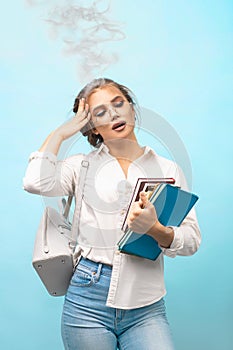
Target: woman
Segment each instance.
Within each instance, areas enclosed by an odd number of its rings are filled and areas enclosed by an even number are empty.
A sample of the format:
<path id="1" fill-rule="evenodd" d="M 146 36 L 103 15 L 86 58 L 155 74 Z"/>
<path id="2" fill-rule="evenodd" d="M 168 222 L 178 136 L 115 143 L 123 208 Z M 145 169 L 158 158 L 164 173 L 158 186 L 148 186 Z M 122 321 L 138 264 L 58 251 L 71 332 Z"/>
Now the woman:
<path id="1" fill-rule="evenodd" d="M 63 141 L 80 131 L 87 137 L 90 144 L 97 148 L 88 154 L 89 167 L 87 173 L 82 201 L 81 218 L 79 224 L 79 241 L 76 248 L 77 266 L 65 298 L 62 319 L 62 335 L 65 349 L 74 350 L 112 350 L 118 348 L 124 350 L 169 350 L 173 348 L 163 297 L 166 293 L 163 272 L 163 255 L 174 257 L 178 255 L 193 255 L 200 245 L 200 234 L 194 209 L 192 209 L 180 227 L 165 227 L 158 220 L 154 207 L 147 199 L 145 193 L 141 192 L 139 201 L 132 206 L 127 219 L 129 227 L 136 232 L 149 234 L 157 241 L 163 253 L 154 261 L 120 253 L 117 249 L 117 243 L 122 233 L 121 228 L 129 200 L 138 177 L 174 177 L 177 185 L 187 190 L 186 183 L 181 171 L 175 163 L 158 155 L 147 146 L 142 148 L 138 143 L 134 131 L 136 115 L 136 104 L 132 92 L 127 88 L 109 79 L 94 80 L 83 88 L 75 100 L 73 111 L 75 115 L 72 119 L 52 132 L 45 141 L 39 151 L 32 154 L 24 180 L 24 187 L 27 191 L 48 196 L 73 195 L 84 154 L 80 153 L 59 162 L 56 156 Z"/>

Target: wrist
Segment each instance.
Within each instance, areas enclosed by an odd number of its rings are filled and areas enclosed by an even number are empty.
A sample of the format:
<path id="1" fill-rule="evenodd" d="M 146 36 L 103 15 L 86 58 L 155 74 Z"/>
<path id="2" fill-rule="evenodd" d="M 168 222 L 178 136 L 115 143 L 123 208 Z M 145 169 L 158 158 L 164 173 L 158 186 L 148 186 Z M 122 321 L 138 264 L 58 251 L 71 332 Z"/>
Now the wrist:
<path id="1" fill-rule="evenodd" d="M 155 221 L 153 225 L 151 227 L 147 232 L 147 234 L 149 234 L 153 236 L 153 235 L 160 234 L 165 234 L 167 230 L 168 227 L 167 227 L 163 225 L 157 220 L 158 221 Z"/>
<path id="2" fill-rule="evenodd" d="M 163 247 L 168 248 L 172 242 L 174 238 L 174 231 L 172 227 L 162 225 L 158 220 L 153 224 L 153 225 L 147 232 L 147 234 L 152 236 L 158 243 L 159 245 Z"/>
<path id="3" fill-rule="evenodd" d="M 54 130 L 51 134 L 52 138 L 58 142 L 62 143 L 65 139 L 64 135 L 61 133 L 60 128 L 58 128 Z"/>

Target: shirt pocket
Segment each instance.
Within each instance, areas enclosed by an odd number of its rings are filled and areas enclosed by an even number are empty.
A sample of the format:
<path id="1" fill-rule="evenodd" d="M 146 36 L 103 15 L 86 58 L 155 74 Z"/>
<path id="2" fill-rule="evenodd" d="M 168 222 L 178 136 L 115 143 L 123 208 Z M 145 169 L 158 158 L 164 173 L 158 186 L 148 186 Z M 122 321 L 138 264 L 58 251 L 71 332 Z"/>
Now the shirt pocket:
<path id="1" fill-rule="evenodd" d="M 78 265 L 72 277 L 70 284 L 73 286 L 83 287 L 87 287 L 91 286 L 94 282 L 94 279 L 93 272 L 86 267 L 82 266 L 83 265 Z"/>

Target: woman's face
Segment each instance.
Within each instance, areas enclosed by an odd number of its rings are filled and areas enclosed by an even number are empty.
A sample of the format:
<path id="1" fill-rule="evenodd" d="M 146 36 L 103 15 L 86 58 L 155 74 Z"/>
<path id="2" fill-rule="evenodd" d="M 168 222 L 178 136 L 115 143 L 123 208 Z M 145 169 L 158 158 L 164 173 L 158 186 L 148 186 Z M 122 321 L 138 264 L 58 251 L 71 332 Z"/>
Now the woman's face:
<path id="1" fill-rule="evenodd" d="M 104 141 L 116 139 L 123 138 L 134 140 L 136 139 L 134 134 L 135 118 L 135 113 L 132 104 L 129 103 L 126 98 L 122 93 L 117 87 L 108 85 L 96 91 L 90 95 L 87 101 L 89 104 L 91 115 L 91 119 L 93 123 L 95 128 L 94 132 L 101 135 Z"/>

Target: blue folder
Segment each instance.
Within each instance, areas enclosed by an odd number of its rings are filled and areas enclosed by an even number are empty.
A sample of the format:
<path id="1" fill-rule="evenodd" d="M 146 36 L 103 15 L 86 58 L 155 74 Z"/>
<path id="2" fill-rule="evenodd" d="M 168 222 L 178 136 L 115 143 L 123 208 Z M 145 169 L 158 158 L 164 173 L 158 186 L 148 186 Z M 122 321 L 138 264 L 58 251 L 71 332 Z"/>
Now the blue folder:
<path id="1" fill-rule="evenodd" d="M 198 196 L 192 193 L 183 190 L 177 187 L 167 184 L 160 184 L 149 199 L 155 207 L 159 222 L 165 226 L 179 226 L 187 215 L 198 199 Z M 127 228 L 123 236 L 118 243 L 119 250 L 124 253 L 131 254 L 152 260 L 156 260 L 161 252 L 161 250 L 156 240 L 152 237 L 150 235 L 137 233 Z"/>

